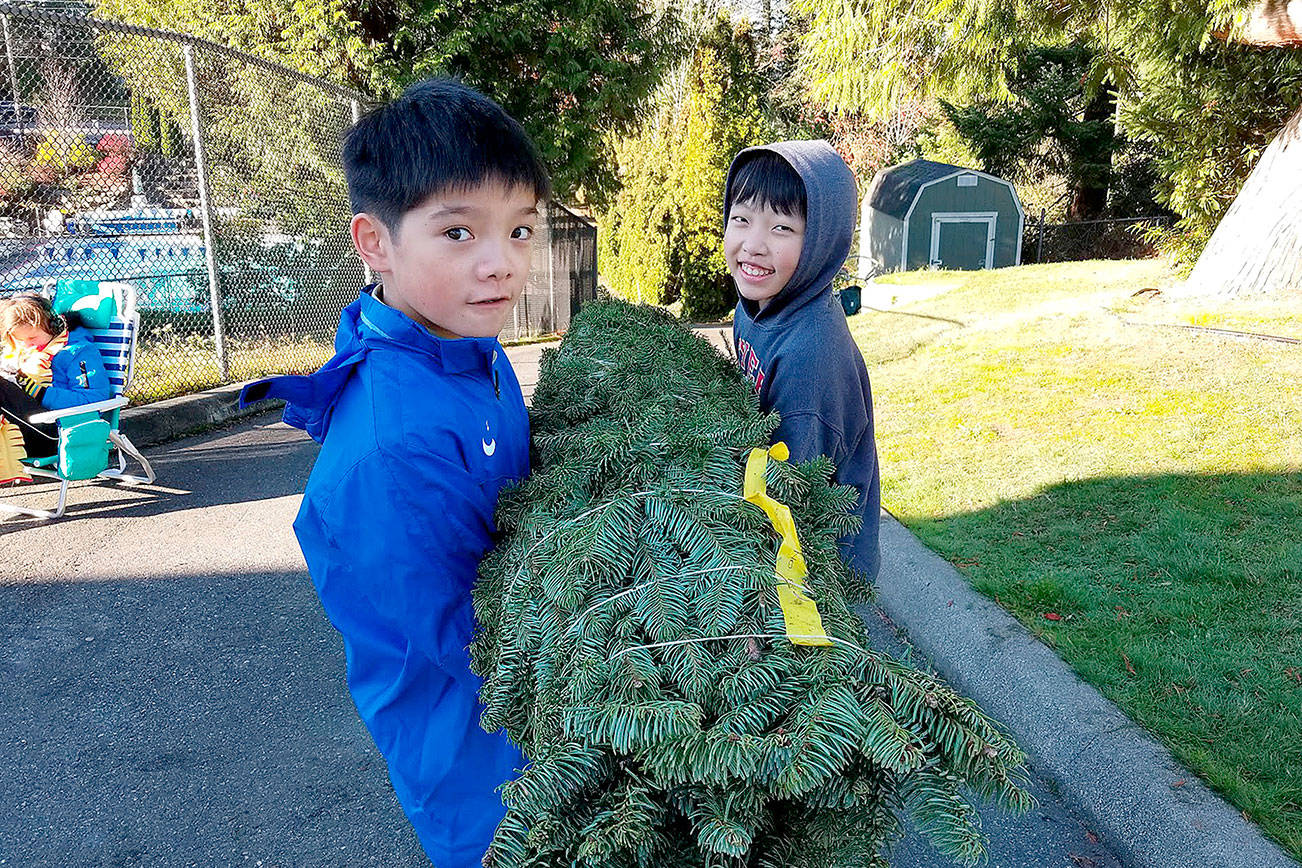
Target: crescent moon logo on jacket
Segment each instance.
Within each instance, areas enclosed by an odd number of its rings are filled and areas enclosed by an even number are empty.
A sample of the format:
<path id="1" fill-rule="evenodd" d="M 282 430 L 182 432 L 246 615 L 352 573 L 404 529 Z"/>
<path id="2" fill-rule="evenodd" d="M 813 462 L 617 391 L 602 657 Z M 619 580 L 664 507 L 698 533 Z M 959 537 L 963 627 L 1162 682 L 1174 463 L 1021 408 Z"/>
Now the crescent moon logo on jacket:
<path id="1" fill-rule="evenodd" d="M 486 456 L 491 457 L 494 455 L 496 448 L 495 438 L 489 438 L 485 437 L 482 441 L 482 445 L 483 451 Z M 490 432 L 490 425 L 487 421 L 485 424 L 486 433 Z"/>

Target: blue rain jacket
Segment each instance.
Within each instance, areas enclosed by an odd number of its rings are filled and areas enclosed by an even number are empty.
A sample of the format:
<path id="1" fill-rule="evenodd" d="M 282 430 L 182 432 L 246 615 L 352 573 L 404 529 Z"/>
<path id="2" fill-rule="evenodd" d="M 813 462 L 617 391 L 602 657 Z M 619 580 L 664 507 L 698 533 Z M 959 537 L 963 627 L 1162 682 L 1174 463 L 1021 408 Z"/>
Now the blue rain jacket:
<path id="1" fill-rule="evenodd" d="M 516 377 L 497 339 L 443 340 L 375 298 L 369 288 L 343 312 L 335 343 L 336 355 L 314 375 L 268 379 L 245 388 L 242 402 L 279 397 L 288 401 L 284 421 L 307 431 L 321 446 L 294 527 L 323 608 L 343 638 L 349 686 L 359 712 L 384 757 L 399 800 L 436 868 L 477 868 L 505 811 L 496 789 L 524 766 L 523 756 L 501 731 L 489 734 L 480 728 L 479 679 L 470 671 L 467 647 L 476 628 L 470 593 L 479 562 L 493 544 L 494 510 L 501 487 L 528 474 L 528 416 Z"/>
<path id="2" fill-rule="evenodd" d="M 91 334 L 84 329 L 74 328 L 69 332 L 66 346 L 50 359 L 51 384 L 41 395 L 41 405 L 48 410 L 64 409 L 84 404 L 106 401 L 113 397 L 111 384 L 101 355 L 95 346 Z"/>

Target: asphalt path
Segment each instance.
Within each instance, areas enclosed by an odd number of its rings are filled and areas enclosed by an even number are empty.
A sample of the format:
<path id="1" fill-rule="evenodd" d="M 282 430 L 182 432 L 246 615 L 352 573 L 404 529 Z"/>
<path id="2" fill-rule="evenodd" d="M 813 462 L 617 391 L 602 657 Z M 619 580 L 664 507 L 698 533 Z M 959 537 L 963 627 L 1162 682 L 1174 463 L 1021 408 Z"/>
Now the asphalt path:
<path id="1" fill-rule="evenodd" d="M 159 484 L 134 488 L 76 482 L 64 521 L 0 518 L 0 769 L 0 865 L 36 866 L 343 865 L 428 865 L 390 789 L 382 760 L 361 725 L 344 684 L 342 645 L 320 609 L 290 527 L 317 447 L 271 414 L 149 451 Z M 983 813 L 994 868 L 1110 868 L 1121 865 L 1051 783 L 1037 778 L 1031 786 L 1040 806 L 1024 817 L 1006 817 L 988 807 Z M 913 835 L 894 849 L 891 863 L 906 868 L 949 868 L 950 864 Z M 883 615 L 871 609 L 864 612 L 876 645 L 900 657 L 911 653 Z M 526 393 L 532 392 L 540 346 L 511 351 Z M 25 488 L 25 502 L 53 501 L 52 485 Z"/>
<path id="2" fill-rule="evenodd" d="M 320 609 L 290 527 L 316 449 L 305 436 L 265 415 L 230 429 L 176 443 L 151 452 L 159 485 L 139 488 L 75 484 L 66 520 L 44 523 L 18 518 L 0 521 L 0 645 L 5 649 L 0 669 L 0 866 L 189 866 L 428 865 L 388 786 L 383 761 L 364 731 L 344 685 L 342 645 Z M 44 484 L 25 496 L 31 503 L 54 492 Z"/>

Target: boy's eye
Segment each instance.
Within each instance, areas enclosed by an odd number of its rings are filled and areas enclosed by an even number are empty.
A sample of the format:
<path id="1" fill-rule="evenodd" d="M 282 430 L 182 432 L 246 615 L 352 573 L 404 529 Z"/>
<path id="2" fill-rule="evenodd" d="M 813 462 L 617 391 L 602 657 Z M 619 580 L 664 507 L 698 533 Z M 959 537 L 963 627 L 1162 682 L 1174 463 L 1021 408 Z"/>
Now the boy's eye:
<path id="1" fill-rule="evenodd" d="M 735 215 L 730 218 L 733 223 L 743 224 L 747 223 L 747 219 L 739 215 Z"/>
<path id="2" fill-rule="evenodd" d="M 468 229 L 461 227 L 456 227 L 446 230 L 444 233 L 445 236 L 454 241 L 460 241 L 469 240 L 472 236 Z"/>
<path id="3" fill-rule="evenodd" d="M 528 226 L 518 226 L 513 231 L 511 237 L 516 240 L 527 240 L 531 239 L 535 231 L 534 227 Z"/>

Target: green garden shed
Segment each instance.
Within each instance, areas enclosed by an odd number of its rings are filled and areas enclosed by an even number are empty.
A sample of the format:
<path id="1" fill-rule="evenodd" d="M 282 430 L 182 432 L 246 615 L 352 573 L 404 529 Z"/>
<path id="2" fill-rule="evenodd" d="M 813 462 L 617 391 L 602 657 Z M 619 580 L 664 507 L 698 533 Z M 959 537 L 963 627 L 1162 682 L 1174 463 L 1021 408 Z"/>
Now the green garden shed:
<path id="1" fill-rule="evenodd" d="M 883 169 L 874 179 L 862 204 L 860 247 L 861 276 L 865 279 L 881 273 L 929 267 L 965 270 L 1019 265 L 1025 214 L 1012 183 L 981 171 L 920 159 Z"/>

